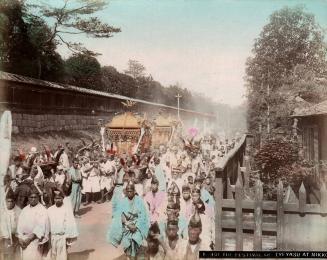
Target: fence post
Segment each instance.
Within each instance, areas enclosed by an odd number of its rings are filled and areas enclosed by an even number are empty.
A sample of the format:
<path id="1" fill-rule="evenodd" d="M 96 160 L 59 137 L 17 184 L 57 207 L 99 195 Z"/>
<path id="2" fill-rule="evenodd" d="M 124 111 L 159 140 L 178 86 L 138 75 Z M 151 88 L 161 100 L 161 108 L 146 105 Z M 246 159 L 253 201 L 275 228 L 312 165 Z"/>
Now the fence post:
<path id="1" fill-rule="evenodd" d="M 299 200 L 298 199 L 290 186 L 289 184 L 286 189 L 286 193 L 284 198 L 283 201 L 285 203 L 295 203 L 297 204 Z"/>
<path id="2" fill-rule="evenodd" d="M 240 162 L 238 160 L 237 169 L 237 180 L 240 180 L 241 185 L 243 188 L 243 179 L 241 170 L 240 166 Z"/>
<path id="3" fill-rule="evenodd" d="M 326 214 L 327 212 L 327 192 L 325 183 L 323 181 L 320 191 L 320 196 L 321 194 L 320 202 L 321 212 L 322 214 Z"/>
<path id="4" fill-rule="evenodd" d="M 227 199 L 233 199 L 233 193 L 231 188 L 233 188 L 231 186 L 230 179 L 231 178 L 227 177 Z"/>
<path id="5" fill-rule="evenodd" d="M 303 215 L 305 211 L 306 201 L 306 192 L 303 182 L 302 183 L 299 190 L 299 211 L 301 215 Z"/>
<path id="6" fill-rule="evenodd" d="M 223 182 L 222 184 L 223 171 L 217 171 L 217 175 L 215 181 L 216 195 L 215 208 L 215 250 L 220 251 L 223 249 L 223 244 L 222 246 L 223 241 L 222 234 L 222 211 L 223 191 Z"/>
<path id="7" fill-rule="evenodd" d="M 242 220 L 243 216 L 242 209 L 242 203 L 243 197 L 242 186 L 240 181 L 238 177 L 235 187 L 235 208 L 236 228 L 236 251 L 242 251 L 243 249 L 243 225 Z"/>
<path id="8" fill-rule="evenodd" d="M 245 165 L 244 178 L 244 187 L 247 193 L 249 190 L 249 184 L 250 168 L 250 163 L 249 158 L 247 158 L 247 156 L 243 156 L 246 157 L 245 161 Z"/>
<path id="9" fill-rule="evenodd" d="M 283 241 L 284 233 L 283 235 L 284 229 L 283 231 L 284 225 L 284 214 L 283 195 L 283 184 L 281 180 L 280 180 L 278 185 L 277 192 L 277 250 L 283 250 Z"/>
<path id="10" fill-rule="evenodd" d="M 255 223 L 254 238 L 254 250 L 261 251 L 262 249 L 262 232 L 263 212 L 262 207 L 263 201 L 263 189 L 262 184 L 260 180 L 259 179 L 256 183 L 255 190 L 255 197 L 254 216 Z"/>

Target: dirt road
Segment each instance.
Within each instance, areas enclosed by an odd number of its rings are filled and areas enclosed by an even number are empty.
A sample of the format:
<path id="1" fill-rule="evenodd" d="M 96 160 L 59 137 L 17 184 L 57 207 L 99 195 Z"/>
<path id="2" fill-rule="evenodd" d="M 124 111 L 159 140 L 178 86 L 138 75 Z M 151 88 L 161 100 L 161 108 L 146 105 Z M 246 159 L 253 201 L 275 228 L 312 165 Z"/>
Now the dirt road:
<path id="1" fill-rule="evenodd" d="M 123 255 L 123 250 L 120 248 L 116 248 L 106 242 L 106 233 L 110 224 L 112 215 L 111 214 L 111 202 L 107 202 L 102 204 L 91 204 L 85 207 L 82 207 L 80 211 L 82 216 L 80 219 L 77 219 L 80 234 L 77 241 L 75 243 L 69 250 L 69 260 L 112 260 L 117 258 Z"/>

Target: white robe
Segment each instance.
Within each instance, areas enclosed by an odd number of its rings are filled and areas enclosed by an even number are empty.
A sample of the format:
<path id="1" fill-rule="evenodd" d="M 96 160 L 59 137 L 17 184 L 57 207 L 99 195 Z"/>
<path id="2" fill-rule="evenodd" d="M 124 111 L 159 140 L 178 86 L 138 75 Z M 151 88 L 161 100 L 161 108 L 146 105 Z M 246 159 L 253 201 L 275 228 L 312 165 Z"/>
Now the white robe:
<path id="1" fill-rule="evenodd" d="M 184 255 L 186 250 L 187 243 L 188 241 L 181 238 L 179 238 L 176 245 L 174 249 L 171 249 L 169 245 L 169 242 L 167 238 L 165 238 L 163 242 L 164 242 L 165 245 L 167 250 L 164 260 L 183 260 Z"/>
<path id="2" fill-rule="evenodd" d="M 201 220 L 202 226 L 202 231 L 200 235 L 201 240 L 202 240 L 205 245 L 210 246 L 211 242 L 215 243 L 215 224 L 210 217 L 204 214 L 199 214 Z M 209 248 L 206 250 L 210 250 Z M 189 218 L 189 220 L 188 223 L 190 220 Z"/>
<path id="3" fill-rule="evenodd" d="M 69 238 L 77 238 L 78 234 L 77 227 L 71 207 L 70 207 L 64 203 L 60 208 L 54 205 L 48 208 L 48 213 L 50 222 L 51 244 L 51 258 L 58 260 L 66 260 L 67 256 L 66 239 Z"/>
<path id="4" fill-rule="evenodd" d="M 63 152 L 60 157 L 59 160 L 59 164 L 65 167 L 66 170 L 67 168 L 67 171 L 70 167 L 68 155 L 67 156 L 66 152 Z"/>
<path id="5" fill-rule="evenodd" d="M 111 161 L 109 160 L 105 163 L 100 164 L 100 169 L 104 172 L 106 172 L 100 178 L 100 188 L 101 190 L 105 189 L 108 191 L 110 191 L 112 189 L 114 180 L 113 180 L 115 175 L 117 171 L 116 164 L 115 166 L 115 161 Z M 110 174 L 110 175 L 107 174 L 111 173 Z"/>
<path id="6" fill-rule="evenodd" d="M 1 213 L 1 216 L 2 220 L 0 221 L 1 225 L 1 236 L 5 238 L 6 239 L 11 239 L 12 235 L 16 233 L 17 225 L 19 216 L 21 212 L 21 209 L 17 206 L 14 207 L 14 208 L 10 210 L 6 209 Z"/>
<path id="7" fill-rule="evenodd" d="M 92 193 L 99 192 L 100 192 L 100 175 L 99 177 L 95 169 L 91 169 L 89 172 L 88 170 L 92 166 L 89 164 L 87 164 L 81 167 L 81 173 L 83 178 L 82 181 L 82 187 L 83 185 L 82 194 L 87 193 L 94 192 Z"/>
<path id="8" fill-rule="evenodd" d="M 47 209 L 41 204 L 39 202 L 36 206 L 32 207 L 28 205 L 22 210 L 18 220 L 17 229 L 17 233 L 19 238 L 25 239 L 32 234 L 36 235 L 37 239 L 33 240 L 26 248 L 22 250 L 22 260 L 42 260 L 42 251 L 39 246 L 43 244 L 49 240 L 49 221 Z"/>

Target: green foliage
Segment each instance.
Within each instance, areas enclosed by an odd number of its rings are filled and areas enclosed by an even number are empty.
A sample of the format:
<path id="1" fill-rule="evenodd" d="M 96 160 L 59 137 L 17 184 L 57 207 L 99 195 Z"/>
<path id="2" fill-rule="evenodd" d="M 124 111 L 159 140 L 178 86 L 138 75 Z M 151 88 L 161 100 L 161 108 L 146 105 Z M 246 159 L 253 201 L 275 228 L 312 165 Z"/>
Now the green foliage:
<path id="1" fill-rule="evenodd" d="M 101 90 L 101 66 L 97 59 L 91 56 L 83 54 L 74 54 L 66 60 L 65 65 L 67 76 L 67 82 L 70 84 L 85 88 Z"/>
<path id="2" fill-rule="evenodd" d="M 289 184 L 297 194 L 302 182 L 304 182 L 305 187 L 313 187 L 318 184 L 313 183 L 313 164 L 304 160 L 298 156 L 298 145 L 296 142 L 283 139 L 271 139 L 266 141 L 266 142 L 258 152 L 254 155 L 254 160 L 256 167 L 259 171 L 259 175 L 255 176 L 251 176 L 252 182 L 254 182 L 256 178 L 260 178 L 263 183 L 265 198 L 275 200 L 276 198 L 278 182 L 281 180 L 286 188 Z"/>
<path id="3" fill-rule="evenodd" d="M 291 8 L 286 7 L 271 14 L 269 23 L 265 25 L 259 36 L 255 41 L 252 57 L 248 59 L 246 66 L 246 79 L 247 95 L 249 104 L 248 109 L 248 125 L 250 130 L 257 130 L 260 123 L 267 126 L 267 121 L 268 115 L 267 111 L 269 106 L 270 112 L 269 116 L 272 127 L 276 127 L 278 117 L 284 116 L 288 116 L 296 106 L 296 101 L 291 107 L 285 104 L 297 96 L 309 98 L 311 102 L 319 102 L 320 91 L 317 87 L 317 84 L 311 84 L 315 79 L 326 77 L 327 66 L 326 57 L 327 52 L 326 45 L 324 41 L 324 32 L 315 21 L 314 16 L 306 12 L 300 7 Z M 311 91 L 316 94 L 309 96 Z"/>
<path id="4" fill-rule="evenodd" d="M 111 93 L 118 94 L 131 97 L 135 97 L 136 89 L 137 89 L 135 80 L 130 76 L 119 72 L 114 67 L 110 66 L 105 66 L 101 68 L 101 80 L 102 82 L 103 90 L 108 92 Z"/>
<path id="5" fill-rule="evenodd" d="M 0 55 L 2 70 L 27 76 L 36 77 L 38 73 L 38 68 L 34 58 L 37 56 L 37 50 L 31 41 L 28 32 L 28 27 L 24 21 L 23 17 L 24 15 L 24 6 L 18 0 L 10 1 L 6 1 L 2 0 L 0 3 L 0 43 Z"/>
<path id="6" fill-rule="evenodd" d="M 295 144 L 289 141 L 281 139 L 273 139 L 267 141 L 258 152 L 255 156 L 255 162 L 256 164 L 264 175 L 269 176 L 274 179 L 278 179 L 279 177 L 278 172 L 281 166 L 285 166 L 292 165 L 297 159 L 297 149 L 295 146 Z"/>
<path id="7" fill-rule="evenodd" d="M 39 71 L 37 78 L 43 79 L 45 80 L 61 82 L 64 78 L 64 62 L 60 55 L 56 51 L 56 44 L 55 40 L 47 41 L 51 34 L 51 30 L 50 29 L 45 22 L 45 21 L 35 16 L 27 14 L 25 17 L 25 20 L 27 24 L 29 37 L 33 45 L 37 50 L 37 57 L 34 58 L 37 62 Z"/>
<path id="8" fill-rule="evenodd" d="M 96 53 L 86 49 L 81 43 L 66 41 L 64 36 L 68 34 L 72 35 L 85 34 L 98 38 L 108 38 L 121 30 L 102 22 L 96 17 L 91 16 L 106 7 L 106 0 L 64 0 L 57 2 L 49 1 L 45 4 L 37 5 L 26 5 L 28 1 L 12 0 L 0 0 L 0 48 L 1 70 L 13 73 L 56 82 L 62 82 L 86 88 L 99 90 L 173 106 L 177 105 L 176 94 L 181 95 L 181 108 L 210 113 L 215 112 L 220 109 L 213 101 L 201 94 L 193 93 L 178 84 L 164 87 L 150 75 L 146 74 L 145 66 L 135 60 L 129 60 L 127 69 L 124 73 L 118 72 L 113 66 L 101 66 L 95 57 Z M 59 44 L 65 44 L 74 54 L 65 61 L 56 51 Z"/>
<path id="9" fill-rule="evenodd" d="M 139 61 L 135 60 L 129 60 L 128 63 L 128 67 L 126 71 L 125 69 L 125 74 L 129 75 L 135 79 L 142 79 L 145 75 L 145 71 L 146 69 Z"/>
<path id="10" fill-rule="evenodd" d="M 2 70 L 9 72 L 32 77 L 37 78 L 54 81 L 61 81 L 64 73 L 63 62 L 59 54 L 55 51 L 56 45 L 54 41 L 46 41 L 51 31 L 43 20 L 27 13 L 26 8 L 21 1 L 0 1 L 1 13 L 1 26 L 0 31 L 1 43 L 0 47 L 1 51 Z"/>
<path id="11" fill-rule="evenodd" d="M 64 44 L 68 49 L 74 53 L 80 53 L 92 56 L 98 55 L 98 54 L 84 47 L 82 43 L 76 42 L 70 42 L 66 40 L 64 35 L 72 35 L 85 34 L 92 37 L 99 38 L 108 38 L 121 31 L 120 29 L 109 25 L 103 22 L 96 16 L 91 16 L 102 10 L 106 7 L 107 3 L 105 0 L 64 0 L 53 4 L 29 5 L 31 12 L 38 14 L 43 18 L 47 18 L 48 24 L 50 26 L 51 32 L 46 42 L 50 42 L 55 39 L 57 44 Z"/>

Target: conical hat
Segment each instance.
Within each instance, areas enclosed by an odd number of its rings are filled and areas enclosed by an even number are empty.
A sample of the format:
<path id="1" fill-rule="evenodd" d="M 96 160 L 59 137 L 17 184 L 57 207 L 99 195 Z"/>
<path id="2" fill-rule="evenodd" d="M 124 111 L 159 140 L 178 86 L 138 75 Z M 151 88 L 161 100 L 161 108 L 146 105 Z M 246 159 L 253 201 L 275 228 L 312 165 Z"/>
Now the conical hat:
<path id="1" fill-rule="evenodd" d="M 151 184 L 159 184 L 159 182 L 156 176 L 154 174 L 152 177 Z"/>
<path id="2" fill-rule="evenodd" d="M 196 210 L 194 214 L 194 216 L 193 214 L 189 222 L 189 227 L 196 228 L 200 227 L 201 228 L 202 228 L 202 224 L 201 219 L 197 210 Z"/>
<path id="3" fill-rule="evenodd" d="M 180 190 L 176 183 L 174 182 L 173 181 L 174 186 L 172 191 L 173 195 L 180 196 Z"/>
<path id="4" fill-rule="evenodd" d="M 131 188 L 135 190 L 135 186 L 133 181 L 131 180 L 129 180 L 126 187 L 126 191 L 128 188 Z"/>

